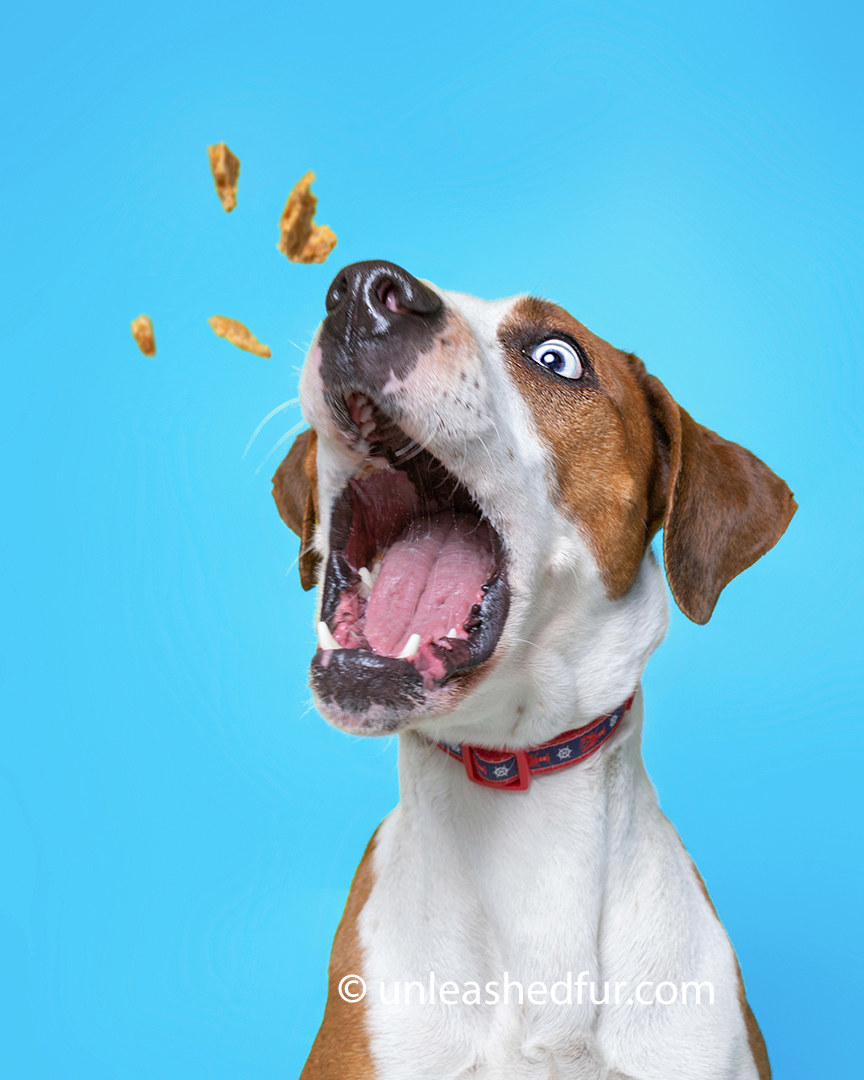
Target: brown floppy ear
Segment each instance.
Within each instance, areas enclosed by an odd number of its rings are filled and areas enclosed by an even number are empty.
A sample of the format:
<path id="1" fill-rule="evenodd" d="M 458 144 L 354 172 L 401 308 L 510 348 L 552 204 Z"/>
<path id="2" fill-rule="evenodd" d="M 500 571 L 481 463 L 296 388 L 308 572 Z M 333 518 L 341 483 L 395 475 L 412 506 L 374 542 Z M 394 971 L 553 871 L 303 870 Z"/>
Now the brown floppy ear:
<path id="1" fill-rule="evenodd" d="M 301 538 L 299 568 L 301 584 L 304 590 L 312 589 L 316 582 L 316 571 L 320 558 L 311 546 L 318 517 L 317 490 L 317 436 L 315 431 L 310 429 L 301 433 L 294 442 L 289 452 L 274 475 L 272 493 L 280 515 L 285 524 Z"/>
<path id="2" fill-rule="evenodd" d="M 668 582 L 677 605 L 694 622 L 704 624 L 709 620 L 721 591 L 734 578 L 772 548 L 785 531 L 798 506 L 787 484 L 751 452 L 695 422 L 674 400 L 658 378 L 645 375 L 644 382 L 657 434 L 660 477 L 655 505 L 663 514 L 663 552 Z"/>

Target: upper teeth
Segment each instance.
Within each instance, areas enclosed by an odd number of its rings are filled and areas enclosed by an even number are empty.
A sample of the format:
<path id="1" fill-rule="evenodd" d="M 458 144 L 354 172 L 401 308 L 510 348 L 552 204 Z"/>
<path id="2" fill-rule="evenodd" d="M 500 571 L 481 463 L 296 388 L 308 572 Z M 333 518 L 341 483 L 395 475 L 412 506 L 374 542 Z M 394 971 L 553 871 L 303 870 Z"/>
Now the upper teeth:
<path id="1" fill-rule="evenodd" d="M 420 641 L 420 635 L 416 633 L 410 635 L 402 651 L 399 653 L 397 658 L 406 659 L 410 659 L 418 653 Z"/>
<path id="2" fill-rule="evenodd" d="M 364 599 L 370 595 L 373 587 L 375 578 L 368 568 L 362 566 L 358 572 L 361 583 L 360 587 L 358 591 L 360 597 Z"/>
<path id="3" fill-rule="evenodd" d="M 319 647 L 323 650 L 332 650 L 341 648 L 334 637 L 325 621 L 318 622 L 318 635 Z"/>
<path id="4" fill-rule="evenodd" d="M 373 410 L 372 403 L 364 395 L 358 394 L 354 399 L 356 410 L 356 420 L 361 431 L 365 438 L 374 427 Z"/>

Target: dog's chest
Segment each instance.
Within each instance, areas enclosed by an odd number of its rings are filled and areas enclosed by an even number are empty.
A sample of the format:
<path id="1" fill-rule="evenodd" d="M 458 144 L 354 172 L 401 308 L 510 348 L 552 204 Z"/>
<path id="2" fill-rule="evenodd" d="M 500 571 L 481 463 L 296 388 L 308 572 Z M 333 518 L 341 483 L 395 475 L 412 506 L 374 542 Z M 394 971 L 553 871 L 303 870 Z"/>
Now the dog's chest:
<path id="1" fill-rule="evenodd" d="M 586 967 L 596 967 L 595 947 L 588 927 L 597 919 L 596 903 L 588 889 L 561 891 L 560 911 L 553 912 L 537 898 L 542 876 L 558 862 L 553 852 L 548 862 L 538 850 L 518 862 L 483 858 L 481 852 L 468 878 L 463 859 L 426 850 L 422 858 L 404 860 L 405 837 L 388 836 L 388 825 L 398 834 L 397 822 L 387 822 L 379 833 L 380 875 L 361 918 L 361 939 L 364 945 L 367 1015 L 375 1056 L 387 1077 L 436 1078 L 481 1077 L 485 1080 L 544 1080 L 555 1077 L 589 1080 L 606 1074 L 589 1044 L 593 1010 L 589 1002 L 568 1007 L 539 1003 L 543 986 L 562 983 L 560 956 L 580 956 Z M 391 841 L 399 858 L 388 865 L 386 859 Z M 572 917 L 581 906 L 582 918 Z"/>
<path id="2" fill-rule="evenodd" d="M 615 767 L 597 767 L 597 788 L 567 789 L 552 776 L 536 789 L 511 798 L 493 793 L 494 814 L 477 812 L 488 792 L 472 790 L 461 777 L 444 815 L 435 815 L 427 788 L 424 814 L 410 813 L 410 798 L 382 825 L 376 840 L 374 885 L 358 922 L 367 988 L 365 1011 L 372 1052 L 382 1079 L 411 1080 L 481 1077 L 485 1080 L 608 1080 L 620 1074 L 669 1080 L 677 1076 L 669 1058 L 641 1069 L 659 1035 L 674 1060 L 687 1061 L 694 1043 L 705 1051 L 705 1072 L 688 1072 L 687 1079 L 748 1076 L 729 1067 L 729 1048 L 743 1045 L 734 956 L 722 929 L 698 887 L 689 860 L 671 826 L 658 811 L 650 784 L 628 777 L 619 794 Z M 702 1010 L 627 1008 L 626 996 L 647 974 L 673 982 L 709 978 L 718 1000 Z M 624 987 L 620 1009 L 613 1005 L 616 983 Z M 559 807 L 554 793 L 557 782 L 562 788 Z"/>

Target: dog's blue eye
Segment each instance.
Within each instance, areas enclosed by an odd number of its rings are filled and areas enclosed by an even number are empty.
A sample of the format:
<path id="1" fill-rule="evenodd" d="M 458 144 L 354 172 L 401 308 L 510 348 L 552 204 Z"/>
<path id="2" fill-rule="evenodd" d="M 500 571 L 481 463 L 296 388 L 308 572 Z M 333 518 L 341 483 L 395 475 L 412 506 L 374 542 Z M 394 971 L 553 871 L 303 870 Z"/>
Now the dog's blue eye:
<path id="1" fill-rule="evenodd" d="M 553 338 L 544 341 L 531 349 L 530 356 L 532 360 L 564 378 L 571 379 L 578 379 L 582 375 L 583 369 L 581 358 L 577 350 L 569 343 L 560 339 Z"/>

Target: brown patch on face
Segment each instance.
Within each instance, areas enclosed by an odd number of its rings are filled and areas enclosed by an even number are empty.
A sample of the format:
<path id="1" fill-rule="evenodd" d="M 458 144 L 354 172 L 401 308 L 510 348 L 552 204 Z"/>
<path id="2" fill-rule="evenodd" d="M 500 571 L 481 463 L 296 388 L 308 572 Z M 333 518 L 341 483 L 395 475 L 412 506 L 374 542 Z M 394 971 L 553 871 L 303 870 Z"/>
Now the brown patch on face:
<path id="1" fill-rule="evenodd" d="M 528 298 L 519 300 L 499 331 L 509 368 L 550 450 L 551 463 L 557 483 L 557 499 L 563 512 L 583 529 L 611 597 L 624 596 L 635 579 L 647 545 L 662 520 L 662 505 L 655 480 L 659 470 L 651 414 L 639 381 L 645 370 L 637 359 L 621 352 L 597 337 L 560 307 L 547 301 Z M 530 349 L 550 336 L 574 340 L 588 360 L 582 379 L 568 381 L 530 360 Z"/>
<path id="2" fill-rule="evenodd" d="M 375 1080 L 376 1072 L 371 1056 L 365 1020 L 365 1002 L 345 1002 L 339 994 L 339 982 L 346 975 L 363 975 L 363 955 L 357 924 L 374 883 L 373 856 L 377 830 L 368 845 L 354 877 L 341 921 L 335 936 L 329 964 L 328 996 L 323 1020 L 299 1080 Z"/>
<path id="3" fill-rule="evenodd" d="M 771 1070 L 764 1038 L 747 1000 L 740 965 L 736 955 L 735 959 L 736 964 L 739 1005 L 741 1009 L 747 1035 L 749 1048 L 756 1067 L 759 1080 L 771 1080 Z M 714 904 L 708 892 L 703 879 L 695 864 L 691 861 L 691 866 L 701 891 L 716 918 L 720 921 Z"/>
<path id="4" fill-rule="evenodd" d="M 694 622 L 707 623 L 723 587 L 767 552 L 781 537 L 798 507 L 786 483 L 749 451 L 695 422 L 634 355 L 622 353 L 595 335 L 557 305 L 531 298 L 519 300 L 499 331 L 508 365 L 548 447 L 557 486 L 555 497 L 565 514 L 584 530 L 612 599 L 623 596 L 633 584 L 649 541 L 662 523 L 664 530 L 664 560 L 669 584 L 678 606 Z M 585 358 L 581 378 L 562 378 L 531 359 L 531 349 L 550 336 L 571 340 Z"/>

